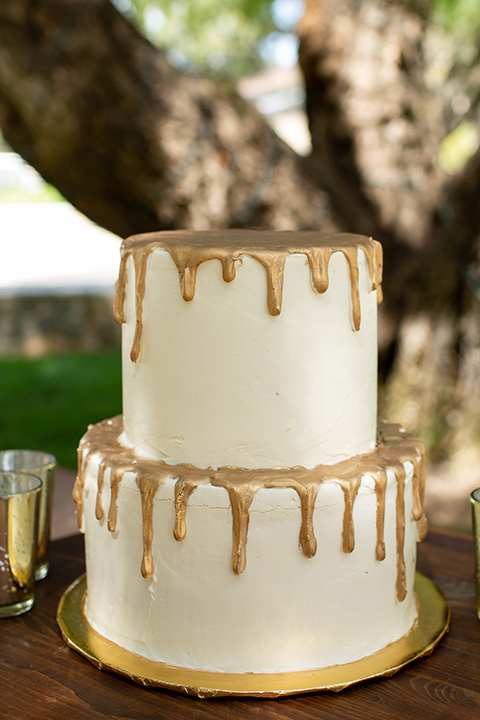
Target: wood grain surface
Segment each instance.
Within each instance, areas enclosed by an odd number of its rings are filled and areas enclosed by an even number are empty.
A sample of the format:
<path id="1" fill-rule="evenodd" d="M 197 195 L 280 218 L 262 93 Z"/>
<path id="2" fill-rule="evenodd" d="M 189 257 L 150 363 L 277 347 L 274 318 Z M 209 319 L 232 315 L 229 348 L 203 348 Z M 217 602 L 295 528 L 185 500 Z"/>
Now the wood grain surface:
<path id="1" fill-rule="evenodd" d="M 0 620 L 0 720 L 55 720 L 59 718 L 74 718 L 78 720 L 151 720 L 155 719 L 184 720 L 222 719 L 309 720 L 316 718 L 324 720 L 378 720 L 402 718 L 428 720 L 444 719 L 469 720 L 480 717 L 480 622 L 476 619 L 473 550 L 471 538 L 439 530 L 431 530 L 425 542 L 420 546 L 419 569 L 434 580 L 448 598 L 452 612 L 451 630 L 431 656 L 412 663 L 392 677 L 363 683 L 338 693 L 316 693 L 269 700 L 255 699 L 200 699 L 173 692 L 141 687 L 112 673 L 100 671 L 63 643 L 56 622 L 56 607 L 65 588 L 84 571 L 83 536 L 77 535 L 54 541 L 50 575 L 38 585 L 35 608 L 23 616 Z"/>

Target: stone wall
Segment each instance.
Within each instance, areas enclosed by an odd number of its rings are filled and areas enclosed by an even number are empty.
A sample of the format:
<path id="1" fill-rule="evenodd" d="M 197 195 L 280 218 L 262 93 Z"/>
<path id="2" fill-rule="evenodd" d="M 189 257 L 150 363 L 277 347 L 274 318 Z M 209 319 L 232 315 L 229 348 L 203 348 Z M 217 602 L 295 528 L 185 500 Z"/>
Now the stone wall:
<path id="1" fill-rule="evenodd" d="M 114 322 L 112 310 L 113 297 L 105 295 L 62 295 L 16 295 L 0 297 L 0 355 L 22 355 L 35 356 L 60 352 L 77 351 L 89 351 L 105 349 L 120 349 L 120 327 Z"/>

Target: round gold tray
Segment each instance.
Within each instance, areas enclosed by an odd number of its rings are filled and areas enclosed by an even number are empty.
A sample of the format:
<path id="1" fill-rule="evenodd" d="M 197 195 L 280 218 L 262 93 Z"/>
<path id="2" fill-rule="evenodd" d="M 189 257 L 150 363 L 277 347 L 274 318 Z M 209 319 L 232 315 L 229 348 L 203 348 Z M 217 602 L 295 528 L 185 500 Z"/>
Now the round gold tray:
<path id="1" fill-rule="evenodd" d="M 292 694 L 329 690 L 338 691 L 363 680 L 392 675 L 408 663 L 430 654 L 448 629 L 450 618 L 449 607 L 443 594 L 431 580 L 417 572 L 415 586 L 419 604 L 419 621 L 412 632 L 373 655 L 351 663 L 313 670 L 278 673 L 218 673 L 171 666 L 161 662 L 152 661 L 124 649 L 100 635 L 90 627 L 83 612 L 86 578 L 82 575 L 66 590 L 60 601 L 57 613 L 57 620 L 66 643 L 93 663 L 97 668 L 112 671 L 143 685 L 179 691 L 200 697 L 229 696 L 250 696 L 270 698 Z"/>

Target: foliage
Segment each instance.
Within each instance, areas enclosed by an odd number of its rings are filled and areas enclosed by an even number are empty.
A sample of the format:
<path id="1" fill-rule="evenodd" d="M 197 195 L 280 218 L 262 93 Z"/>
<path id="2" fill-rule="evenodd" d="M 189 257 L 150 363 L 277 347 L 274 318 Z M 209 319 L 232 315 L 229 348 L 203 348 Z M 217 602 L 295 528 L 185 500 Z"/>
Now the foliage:
<path id="1" fill-rule="evenodd" d="M 437 17 L 447 31 L 455 35 L 460 35 L 472 37 L 477 37 L 480 33 L 480 0 L 435 0 L 435 9 Z"/>
<path id="2" fill-rule="evenodd" d="M 452 174 L 462 169 L 468 160 L 478 149 L 478 135 L 477 130 L 474 124 L 470 122 L 465 122 L 460 125 L 444 139 L 439 148 L 439 162 L 442 168 Z"/>
<path id="3" fill-rule="evenodd" d="M 224 0 L 220 3 L 215 0 L 112 0 L 115 6 L 135 23 L 152 42 L 167 49 L 169 59 L 174 65 L 201 73 L 217 73 L 235 77 L 240 77 L 257 71 L 269 64 L 275 54 L 282 54 L 285 59 L 291 54 L 292 43 L 297 43 L 290 31 L 303 12 L 303 0 Z"/>
<path id="4" fill-rule="evenodd" d="M 304 12 L 304 0 L 224 0 L 220 3 L 216 0 L 111 0 L 115 6 L 137 25 L 152 42 L 166 49 L 172 64 L 202 73 L 220 73 L 235 77 L 243 76 L 257 71 L 281 58 L 282 54 L 290 56 L 293 45 L 295 25 Z M 419 12 L 431 16 L 439 27 L 454 39 L 461 37 L 473 43 L 480 34 L 480 0 L 436 0 L 432 3 L 422 0 L 412 0 Z"/>
<path id="5" fill-rule="evenodd" d="M 425 45 L 427 67 L 425 76 L 428 87 L 439 99 L 445 125 L 445 137 L 439 149 L 439 164 L 448 173 L 459 172 L 479 147 L 480 98 L 479 47 L 478 43 L 480 36 L 480 0 L 436 0 L 432 5 L 433 11 L 427 34 Z"/>
<path id="6" fill-rule="evenodd" d="M 121 365 L 119 352 L 59 355 L 33 359 L 29 358 L 0 358 L 0 401 L 4 409 L 0 419 L 0 445 L 3 449 L 12 448 L 28 448 L 49 451 L 56 455 L 60 465 L 72 469 L 76 469 L 76 448 L 89 423 L 96 422 L 121 413 Z"/>

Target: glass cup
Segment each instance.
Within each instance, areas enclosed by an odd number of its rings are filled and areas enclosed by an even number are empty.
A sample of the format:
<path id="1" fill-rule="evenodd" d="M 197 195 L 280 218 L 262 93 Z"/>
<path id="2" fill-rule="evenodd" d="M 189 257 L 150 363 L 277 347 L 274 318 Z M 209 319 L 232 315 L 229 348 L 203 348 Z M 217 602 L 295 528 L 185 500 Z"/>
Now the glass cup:
<path id="1" fill-rule="evenodd" d="M 8 472 L 0 471 L 0 617 L 14 616 L 28 611 L 34 603 L 36 548 L 39 502 L 42 483 L 40 478 L 22 471 Z"/>
<path id="2" fill-rule="evenodd" d="M 17 471 L 22 470 L 40 478 L 42 482 L 39 505 L 38 534 L 37 539 L 35 580 L 41 580 L 47 576 L 49 568 L 49 550 L 52 506 L 56 465 L 56 459 L 54 455 L 43 451 L 25 450 L 8 450 L 0 451 L 0 471 Z"/>
<path id="3" fill-rule="evenodd" d="M 471 493 L 470 498 L 472 510 L 473 537 L 474 545 L 475 566 L 476 578 L 476 589 L 477 605 L 476 603 L 477 616 L 480 620 L 480 487 Z"/>

